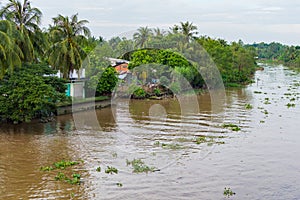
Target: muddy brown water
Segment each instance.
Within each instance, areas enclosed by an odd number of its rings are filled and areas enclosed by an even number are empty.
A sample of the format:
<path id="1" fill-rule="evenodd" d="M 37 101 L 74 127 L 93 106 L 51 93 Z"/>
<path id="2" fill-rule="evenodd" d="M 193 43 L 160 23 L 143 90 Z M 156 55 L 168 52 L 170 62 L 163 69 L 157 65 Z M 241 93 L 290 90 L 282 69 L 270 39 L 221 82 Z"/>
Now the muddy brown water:
<path id="1" fill-rule="evenodd" d="M 265 71 L 258 71 L 255 76 L 256 82 L 243 89 L 226 89 L 226 98 L 223 105 L 218 105 L 213 113 L 209 94 L 197 96 L 199 112 L 190 112 L 183 116 L 180 104 L 176 99 L 158 100 L 118 100 L 116 106 L 95 111 L 100 130 L 91 127 L 89 123 L 93 120 L 93 111 L 88 111 L 78 114 L 79 118 L 84 119 L 83 123 L 74 120 L 72 115 L 58 116 L 55 122 L 43 124 L 0 125 L 0 199 L 192 199 L 225 199 L 223 192 L 225 187 L 230 187 L 236 194 L 231 199 L 300 199 L 300 133 L 299 129 L 300 111 L 300 75 L 281 66 L 265 67 Z M 40 166 L 47 166 L 62 159 L 69 160 L 84 160 L 81 164 L 71 168 L 46 172 L 40 171 Z M 126 161 L 135 159 L 142 159 L 147 165 L 160 170 L 152 173 L 132 173 L 132 167 L 126 165 Z M 53 180 L 59 170 L 68 174 L 70 170 L 81 175 L 81 185 L 75 185 Z M 200 136 L 213 136 L 216 143 L 211 142 L 198 144 L 193 141 Z M 242 131 L 235 132 L 221 126 L 225 123 L 231 123 L 239 126 Z M 119 170 L 118 174 L 108 174 L 104 172 L 107 166 L 113 166 Z M 254 109 L 246 109 L 245 104 L 251 104 Z M 297 105 L 294 107 L 287 108 L 288 103 Z M 95 171 L 98 166 L 102 168 L 101 172 Z M 189 96 L 184 101 L 189 102 Z M 123 183 L 121 188 L 117 183 Z"/>

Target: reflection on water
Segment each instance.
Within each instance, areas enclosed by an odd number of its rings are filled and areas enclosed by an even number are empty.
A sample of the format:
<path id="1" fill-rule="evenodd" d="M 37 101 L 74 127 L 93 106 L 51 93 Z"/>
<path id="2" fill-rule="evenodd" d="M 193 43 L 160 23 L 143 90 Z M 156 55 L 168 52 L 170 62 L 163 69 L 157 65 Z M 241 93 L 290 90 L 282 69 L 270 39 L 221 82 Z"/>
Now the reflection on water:
<path id="1" fill-rule="evenodd" d="M 70 199 L 74 194 L 76 199 L 222 199 L 224 187 L 231 187 L 236 194 L 236 199 L 300 199 L 299 177 L 300 173 L 299 148 L 300 137 L 297 131 L 298 127 L 300 93 L 299 89 L 300 77 L 282 67 L 266 67 L 265 71 L 259 71 L 256 75 L 257 82 L 243 89 L 227 89 L 225 102 L 221 104 L 212 105 L 210 93 L 199 96 L 188 96 L 162 100 L 134 100 L 118 99 L 115 106 L 101 110 L 78 113 L 79 121 L 74 120 L 71 115 L 60 116 L 53 122 L 44 124 L 36 123 L 0 126 L 0 199 Z M 84 160 L 84 164 L 76 171 L 82 174 L 83 183 L 77 187 L 53 180 L 54 174 L 41 172 L 39 168 L 63 159 Z M 150 166 L 155 167 L 161 171 L 147 174 L 133 174 L 131 168 L 126 165 L 126 159 L 131 160 L 135 158 L 141 158 Z M 219 145 L 197 144 L 192 140 L 203 135 L 223 138 L 217 140 L 226 143 Z M 241 127 L 242 131 L 234 132 L 223 128 L 222 123 L 233 123 Z M 108 165 L 119 169 L 118 175 L 110 175 L 103 172 Z M 163 148 L 154 144 L 158 142 L 171 145 L 178 144 L 180 148 Z M 97 117 L 97 124 L 101 129 L 94 129 L 93 114 Z M 296 103 L 296 108 L 286 108 L 288 102 Z M 245 109 L 245 104 L 251 104 L 254 109 Z M 98 166 L 102 167 L 101 174 L 95 170 Z M 123 187 L 119 187 L 115 184 L 122 182 Z"/>

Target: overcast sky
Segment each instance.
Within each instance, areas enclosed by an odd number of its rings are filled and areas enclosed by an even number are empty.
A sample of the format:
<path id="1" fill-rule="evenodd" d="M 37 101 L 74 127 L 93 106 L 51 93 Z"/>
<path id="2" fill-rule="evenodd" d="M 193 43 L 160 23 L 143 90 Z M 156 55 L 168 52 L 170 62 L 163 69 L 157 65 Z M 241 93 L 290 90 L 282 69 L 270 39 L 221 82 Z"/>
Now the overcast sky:
<path id="1" fill-rule="evenodd" d="M 220 38 L 232 41 L 236 41 L 241 38 L 245 43 L 259 42 L 263 41 L 268 42 L 276 41 L 287 44 L 300 45 L 300 1 L 292 0 L 226 0 L 123 0 L 46 0 L 32 0 L 32 5 L 39 8 L 43 13 L 43 26 L 47 26 L 51 23 L 51 19 L 59 14 L 66 15 L 71 15 L 79 12 L 79 19 L 86 19 L 90 22 L 89 26 L 94 36 L 102 36 L 108 39 L 126 32 L 133 31 L 142 26 L 167 28 L 182 21 L 189 21 L 194 23 L 198 27 L 200 35 L 207 35 L 216 38 Z M 2 6 L 7 1 L 2 0 Z"/>

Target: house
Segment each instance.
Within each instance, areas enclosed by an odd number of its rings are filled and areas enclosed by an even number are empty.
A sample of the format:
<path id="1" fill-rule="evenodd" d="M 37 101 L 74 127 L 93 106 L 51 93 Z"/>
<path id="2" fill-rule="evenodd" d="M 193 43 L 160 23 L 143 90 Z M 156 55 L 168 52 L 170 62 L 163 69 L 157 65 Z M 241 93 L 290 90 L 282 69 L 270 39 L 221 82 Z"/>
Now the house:
<path id="1" fill-rule="evenodd" d="M 70 82 L 68 83 L 66 83 L 67 88 L 66 91 L 66 95 L 70 97 L 77 98 L 85 98 L 85 80 L 78 79 L 80 80 L 70 80 Z"/>
<path id="2" fill-rule="evenodd" d="M 114 67 L 118 74 L 124 74 L 129 72 L 128 65 L 128 63 L 124 63 L 116 65 Z"/>
<path id="3" fill-rule="evenodd" d="M 107 60 L 111 62 L 111 66 L 113 66 L 113 67 L 123 63 L 125 63 L 129 64 L 129 61 L 122 59 L 110 58 L 106 58 Z"/>
<path id="4" fill-rule="evenodd" d="M 86 81 L 85 70 L 86 69 L 82 68 L 81 69 L 77 71 L 75 70 L 69 74 L 69 81 L 70 82 L 66 83 L 67 88 L 66 90 L 66 94 L 68 97 L 81 98 L 85 98 L 85 83 Z M 56 75 L 57 77 L 62 78 L 63 78 L 63 74 L 59 71 L 58 72 Z"/>

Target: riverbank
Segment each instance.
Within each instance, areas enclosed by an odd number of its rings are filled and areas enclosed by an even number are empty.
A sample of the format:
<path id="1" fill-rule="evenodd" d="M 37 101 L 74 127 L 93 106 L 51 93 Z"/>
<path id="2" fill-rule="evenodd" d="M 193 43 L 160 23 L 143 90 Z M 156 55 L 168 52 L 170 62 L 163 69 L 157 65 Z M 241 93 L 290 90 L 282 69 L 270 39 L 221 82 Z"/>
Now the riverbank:
<path id="1" fill-rule="evenodd" d="M 292 70 L 299 72 L 300 72 L 300 68 L 294 65 L 293 64 L 293 63 L 288 62 L 284 62 L 280 60 L 276 59 L 261 59 L 257 60 L 260 61 L 258 62 L 264 65 L 273 65 L 271 66 L 275 65 L 273 66 L 283 65 L 287 67 Z"/>
<path id="2" fill-rule="evenodd" d="M 82 99 L 73 100 L 73 102 L 69 102 L 60 104 L 58 105 L 56 115 L 58 116 L 62 115 L 71 114 L 75 112 L 79 112 L 94 109 L 99 109 L 111 106 L 111 101 L 110 97 L 106 96 L 100 96 L 102 97 L 97 97 Z"/>

